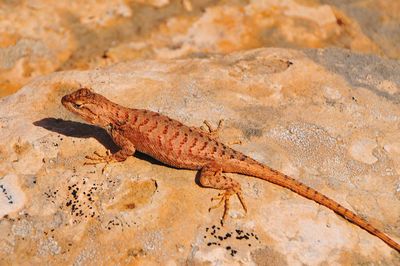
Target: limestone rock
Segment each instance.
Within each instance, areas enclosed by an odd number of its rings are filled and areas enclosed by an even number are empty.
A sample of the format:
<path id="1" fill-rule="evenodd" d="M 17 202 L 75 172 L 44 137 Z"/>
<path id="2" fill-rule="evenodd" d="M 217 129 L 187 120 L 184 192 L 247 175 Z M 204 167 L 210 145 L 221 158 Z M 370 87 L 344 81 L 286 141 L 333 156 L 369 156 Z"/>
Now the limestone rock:
<path id="1" fill-rule="evenodd" d="M 243 213 L 238 202 L 234 200 L 227 224 L 222 228 L 218 222 L 223 210 L 207 211 L 217 191 L 197 186 L 194 171 L 173 169 L 159 164 L 150 158 L 139 154 L 122 163 L 113 164 L 102 175 L 100 166 L 83 166 L 84 156 L 96 151 L 117 150 L 104 130 L 85 124 L 62 107 L 60 100 L 63 95 L 81 86 L 88 86 L 112 100 L 126 106 L 158 111 L 192 126 L 200 126 L 205 118 L 215 124 L 220 118 L 226 120 L 220 139 L 225 142 L 241 139 L 243 144 L 232 147 L 311 186 L 364 217 L 393 238 L 400 242 L 400 219 L 399 138 L 400 112 L 398 91 L 400 66 L 398 62 L 336 49 L 300 51 L 270 48 L 202 58 L 174 60 L 139 60 L 97 70 L 61 72 L 38 78 L 13 95 L 0 100 L 0 209 L 0 264 L 33 264 L 136 265 L 150 264 L 179 265 L 185 264 L 262 265 L 380 264 L 395 265 L 400 263 L 399 255 L 380 240 L 336 215 L 331 211 L 282 188 L 254 178 L 229 174 L 241 183 L 249 208 L 247 216 Z M 384 84 L 391 84 L 393 93 L 387 90 Z"/>

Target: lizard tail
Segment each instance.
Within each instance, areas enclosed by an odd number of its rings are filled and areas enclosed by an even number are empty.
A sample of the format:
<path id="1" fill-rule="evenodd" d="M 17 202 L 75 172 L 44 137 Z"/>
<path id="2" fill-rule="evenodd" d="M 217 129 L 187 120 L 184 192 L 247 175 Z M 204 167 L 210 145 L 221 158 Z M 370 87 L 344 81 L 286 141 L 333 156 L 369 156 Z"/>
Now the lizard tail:
<path id="1" fill-rule="evenodd" d="M 255 173 L 248 173 L 248 174 L 286 188 L 304 197 L 314 201 L 332 210 L 346 219 L 372 234 L 376 236 L 382 240 L 391 247 L 400 253 L 400 244 L 397 243 L 381 231 L 376 228 L 370 224 L 362 218 L 353 212 L 347 209 L 333 200 L 329 198 L 315 190 L 296 180 L 284 174 L 277 171 L 266 166 L 263 166 L 262 169 L 258 169 Z"/>

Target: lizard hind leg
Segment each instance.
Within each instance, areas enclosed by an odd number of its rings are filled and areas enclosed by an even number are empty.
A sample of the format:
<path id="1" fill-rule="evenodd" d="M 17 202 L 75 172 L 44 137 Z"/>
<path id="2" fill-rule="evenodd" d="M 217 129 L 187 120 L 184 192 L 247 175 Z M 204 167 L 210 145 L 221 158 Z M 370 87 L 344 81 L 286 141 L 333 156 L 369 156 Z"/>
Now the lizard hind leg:
<path id="1" fill-rule="evenodd" d="M 218 196 L 211 199 L 212 201 L 219 200 L 219 201 L 216 205 L 209 208 L 209 211 L 220 207 L 224 204 L 224 210 L 223 215 L 221 221 L 222 226 L 226 220 L 230 207 L 230 197 L 236 194 L 245 212 L 247 212 L 247 207 L 244 200 L 240 184 L 236 181 L 229 177 L 222 175 L 222 167 L 215 163 L 213 163 L 203 167 L 200 172 L 199 181 L 202 186 L 216 189 L 223 190 Z"/>

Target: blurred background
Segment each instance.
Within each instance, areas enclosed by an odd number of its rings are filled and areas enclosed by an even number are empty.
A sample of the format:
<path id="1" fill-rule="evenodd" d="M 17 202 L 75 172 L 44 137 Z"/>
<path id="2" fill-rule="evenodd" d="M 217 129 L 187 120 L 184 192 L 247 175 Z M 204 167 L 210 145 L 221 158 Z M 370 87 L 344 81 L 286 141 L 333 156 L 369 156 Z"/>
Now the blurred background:
<path id="1" fill-rule="evenodd" d="M 203 0 L 92 0 L 86 1 L 0 0 L 0 98 L 18 90 L 33 78 L 57 71 L 76 69 L 81 70 L 97 68 L 124 61 L 139 59 L 163 59 L 193 57 L 205 57 L 217 53 L 222 54 L 261 47 L 315 48 L 334 47 L 349 49 L 355 52 L 375 54 L 388 58 L 400 59 L 400 0 L 237 0 L 225 1 Z"/>

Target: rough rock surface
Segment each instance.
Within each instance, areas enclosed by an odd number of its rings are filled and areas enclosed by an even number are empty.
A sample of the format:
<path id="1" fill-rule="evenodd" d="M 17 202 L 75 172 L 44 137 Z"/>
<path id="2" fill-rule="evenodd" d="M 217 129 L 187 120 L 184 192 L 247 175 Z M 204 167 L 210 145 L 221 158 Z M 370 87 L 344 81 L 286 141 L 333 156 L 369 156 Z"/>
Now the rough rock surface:
<path id="1" fill-rule="evenodd" d="M 400 59 L 400 27 L 400 1 L 386 0 L 372 1 L 312 0 L 255 0 L 249 1 L 165 0 L 61 1 L 34 0 L 36 1 L 0 1 L 0 97 L 14 92 L 35 77 L 61 70 L 80 69 L 89 69 L 138 58 L 179 58 L 191 56 L 195 54 L 226 53 L 260 47 L 320 48 L 333 46 L 349 49 L 353 51 L 377 54 Z"/>
<path id="2" fill-rule="evenodd" d="M 371 56 L 357 55 L 339 49 L 298 51 L 273 48 L 234 53 L 230 55 L 176 60 L 154 60 L 129 62 L 98 70 L 61 72 L 38 78 L 13 95 L 0 100 L 0 264 L 99 265 L 153 265 L 304 265 L 400 265 L 400 256 L 380 240 L 346 221 L 329 210 L 286 190 L 261 180 L 232 174 L 242 185 L 249 208 L 248 214 L 244 216 L 238 202 L 234 201 L 227 225 L 221 228 L 218 223 L 222 210 L 207 211 L 217 191 L 200 187 L 196 184 L 194 171 L 169 168 L 139 154 L 122 163 L 111 165 L 103 175 L 100 166 L 83 166 L 84 156 L 96 151 L 116 150 L 104 130 L 80 122 L 60 105 L 60 97 L 82 85 L 89 87 L 122 105 L 159 111 L 190 125 L 200 126 L 205 118 L 215 123 L 220 119 L 227 120 L 221 135 L 222 141 L 229 142 L 240 139 L 243 143 L 233 147 L 260 161 L 286 173 L 319 190 L 367 219 L 396 240 L 400 242 L 400 132 L 400 91 L 400 63 Z"/>

